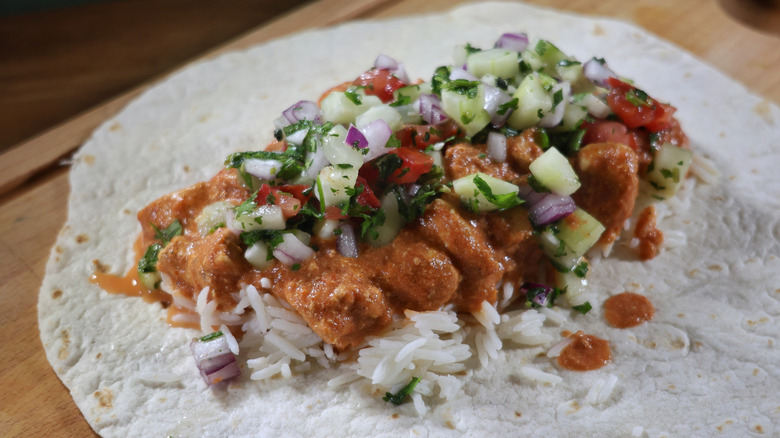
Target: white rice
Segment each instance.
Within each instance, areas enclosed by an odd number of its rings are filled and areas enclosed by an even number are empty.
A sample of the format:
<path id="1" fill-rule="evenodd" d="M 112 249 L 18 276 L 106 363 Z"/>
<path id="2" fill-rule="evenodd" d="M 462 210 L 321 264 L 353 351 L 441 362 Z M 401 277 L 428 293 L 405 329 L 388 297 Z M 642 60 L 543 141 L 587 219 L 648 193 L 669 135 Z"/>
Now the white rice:
<path id="1" fill-rule="evenodd" d="M 642 437 L 644 430 L 642 426 L 636 426 L 632 429 L 631 436 L 634 437 Z"/>
<path id="2" fill-rule="evenodd" d="M 397 321 L 390 331 L 379 337 L 369 338 L 359 351 L 356 362 L 339 364 L 340 373 L 327 382 L 328 387 L 334 388 L 368 378 L 380 391 L 395 392 L 407 385 L 413 377 L 421 378 L 411 395 L 410 411 L 423 416 L 428 409 L 426 398 L 453 400 L 462 394 L 463 386 L 471 372 L 465 362 L 476 355 L 482 367 L 496 359 L 506 340 L 522 346 L 543 346 L 552 343 L 555 338 L 545 331 L 545 321 L 556 327 L 566 322 L 565 313 L 552 309 L 528 309 L 499 314 L 497 308 L 485 301 L 473 315 L 478 324 L 467 326 L 450 307 L 437 311 L 423 312 L 405 311 L 405 319 Z M 199 321 L 205 332 L 218 325 L 226 335 L 231 351 L 237 354 L 239 345 L 230 334 L 230 325 L 241 325 L 245 335 L 240 342 L 241 350 L 248 356 L 247 363 L 253 380 L 263 380 L 279 376 L 287 378 L 314 370 L 316 366 L 328 368 L 350 356 L 350 351 L 338 355 L 331 344 L 324 343 L 289 305 L 252 285 L 246 285 L 234 297 L 238 304 L 232 312 L 216 312 L 216 301 L 208 302 L 208 289 L 202 290 L 192 304 L 200 314 Z M 556 384 L 561 377 L 524 366 L 520 373 L 532 382 Z M 514 286 L 502 286 L 505 301 L 508 305 L 514 298 Z M 271 284 L 260 284 L 267 289 Z M 453 375 L 460 373 L 467 377 Z"/>
<path id="3" fill-rule="evenodd" d="M 220 326 L 220 330 L 223 334 L 226 339 L 229 348 L 231 352 L 235 355 L 239 355 L 239 345 L 237 341 L 230 330 L 225 324 Z"/>
<path id="4" fill-rule="evenodd" d="M 618 377 L 610 373 L 606 378 L 596 380 L 590 389 L 585 399 L 585 402 L 591 405 L 596 406 L 604 403 L 609 400 L 616 385 L 618 380 Z"/>
<path id="5" fill-rule="evenodd" d="M 548 358 L 554 358 L 559 357 L 564 348 L 574 341 L 574 337 L 567 337 L 561 341 L 550 349 L 548 350 L 547 355 Z"/>
<path id="6" fill-rule="evenodd" d="M 550 384 L 554 385 L 561 382 L 563 380 L 561 377 L 554 374 L 548 373 L 529 366 L 520 367 L 520 374 L 535 383 Z"/>
<path id="7" fill-rule="evenodd" d="M 720 176 L 720 173 L 713 162 L 699 153 L 693 153 L 690 170 L 693 175 L 706 184 L 712 184 L 716 183 Z"/>

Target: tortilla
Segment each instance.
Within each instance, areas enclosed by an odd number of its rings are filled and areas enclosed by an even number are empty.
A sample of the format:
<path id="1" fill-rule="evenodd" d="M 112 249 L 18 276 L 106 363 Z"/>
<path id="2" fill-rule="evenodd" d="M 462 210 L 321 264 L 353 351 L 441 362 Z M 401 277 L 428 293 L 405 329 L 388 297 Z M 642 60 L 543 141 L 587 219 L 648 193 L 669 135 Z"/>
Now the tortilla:
<path id="1" fill-rule="evenodd" d="M 615 21 L 586 18 L 515 4 L 490 3 L 462 7 L 445 15 L 348 24 L 331 29 L 311 31 L 193 65 L 153 87 L 98 129 L 78 153 L 72 170 L 69 217 L 49 261 L 39 300 L 39 326 L 47 357 L 91 426 L 102 436 L 249 436 L 448 435 L 456 432 L 476 436 L 516 433 L 532 436 L 626 436 L 636 432 L 652 436 L 775 434 L 780 420 L 780 351 L 774 346 L 780 330 L 775 323 L 780 313 L 780 177 L 774 168 L 780 163 L 780 151 L 771 144 L 780 136 L 780 109 L 773 105 L 759 115 L 754 110 L 763 100 L 693 57 L 637 28 Z M 452 45 L 467 42 L 484 47 L 492 44 L 500 30 L 528 32 L 531 37 L 548 39 L 576 58 L 605 57 L 615 71 L 632 78 L 657 99 L 673 102 L 694 149 L 712 160 L 723 176 L 713 185 L 698 184 L 678 200 L 683 213 L 665 219 L 662 228 L 684 232 L 685 242 L 644 264 L 618 250 L 615 258 L 593 263 L 591 285 L 602 299 L 627 290 L 648 295 L 658 311 L 653 321 L 631 329 L 609 329 L 598 306 L 589 315 L 573 318 L 565 328 L 581 329 L 610 341 L 615 361 L 601 370 L 583 373 L 559 371 L 565 382 L 552 386 L 529 383 L 518 371 L 523 363 L 554 372 L 554 364 L 537 349 L 510 349 L 468 378 L 462 396 L 451 402 L 434 404 L 426 417 L 417 417 L 408 406 L 392 407 L 362 381 L 330 390 L 326 383 L 339 369 L 259 383 L 243 377 L 223 390 L 210 391 L 199 376 L 187 346 L 195 331 L 168 327 L 161 308 L 136 299 L 107 294 L 87 280 L 97 268 L 123 275 L 134 263 L 130 249 L 139 229 L 134 214 L 154 198 L 214 175 L 228 153 L 259 148 L 271 139 L 270 122 L 293 101 L 316 98 L 324 89 L 360 74 L 380 52 L 402 60 L 413 77 L 448 62 Z M 584 402 L 594 381 L 612 375 L 619 377 L 616 390 L 606 402 L 594 405 Z M 176 383 L 155 382 L 154 373 L 178 375 Z"/>

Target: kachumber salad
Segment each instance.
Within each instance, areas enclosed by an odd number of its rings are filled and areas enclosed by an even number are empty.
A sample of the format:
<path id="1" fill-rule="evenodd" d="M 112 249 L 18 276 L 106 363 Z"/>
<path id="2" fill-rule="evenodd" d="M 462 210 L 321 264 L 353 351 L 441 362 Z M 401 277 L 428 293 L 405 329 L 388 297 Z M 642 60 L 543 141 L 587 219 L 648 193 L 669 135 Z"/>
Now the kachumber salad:
<path id="1" fill-rule="evenodd" d="M 143 230 L 137 243 L 138 265 L 128 276 L 138 278 L 142 293 L 167 306 L 170 325 L 203 329 L 209 335 L 193 340 L 192 351 L 208 385 L 238 376 L 243 366 L 235 362 L 239 347 L 246 349 L 252 380 L 310 372 L 313 366 L 331 367 L 340 361 L 345 373 L 328 382 L 331 387 L 365 377 L 387 393 L 385 400 L 401 404 L 409 394 L 418 412 L 426 411 L 421 397 L 437 394 L 444 399 L 455 397 L 474 356 L 484 367 L 505 342 L 523 346 L 545 346 L 561 368 L 593 370 L 612 360 L 607 342 L 581 332 L 559 339 L 541 329 L 545 321 L 560 324 L 571 310 L 589 312 L 586 253 L 596 246 L 606 253 L 631 220 L 632 245 L 643 260 L 655 257 L 663 240 L 652 205 L 636 208 L 639 194 L 662 200 L 676 194 L 692 162 L 687 139 L 673 115 L 675 110 L 611 71 L 603 59 L 575 60 L 546 40 L 530 42 L 525 34 L 505 34 L 488 50 L 467 45 L 456 48 L 453 63 L 436 69 L 426 80 L 410 80 L 402 63 L 380 54 L 371 70 L 326 92 L 318 101 L 301 101 L 287 108 L 274 123 L 274 142 L 260 150 L 228 155 L 224 169 L 212 178 L 155 200 L 137 214 Z M 521 373 L 533 380 L 555 382 L 561 377 L 525 366 Z M 108 275 L 96 273 L 96 281 L 109 291 Z"/>

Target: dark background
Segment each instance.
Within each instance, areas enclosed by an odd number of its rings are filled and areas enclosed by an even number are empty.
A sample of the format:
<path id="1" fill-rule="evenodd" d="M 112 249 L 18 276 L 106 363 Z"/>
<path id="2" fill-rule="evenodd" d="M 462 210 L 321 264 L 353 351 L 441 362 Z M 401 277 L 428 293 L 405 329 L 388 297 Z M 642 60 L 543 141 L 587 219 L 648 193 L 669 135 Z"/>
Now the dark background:
<path id="1" fill-rule="evenodd" d="M 162 74 L 201 54 L 309 1 L 307 0 L 72 0 L 0 0 L 0 153 L 15 145 L 108 99 Z"/>

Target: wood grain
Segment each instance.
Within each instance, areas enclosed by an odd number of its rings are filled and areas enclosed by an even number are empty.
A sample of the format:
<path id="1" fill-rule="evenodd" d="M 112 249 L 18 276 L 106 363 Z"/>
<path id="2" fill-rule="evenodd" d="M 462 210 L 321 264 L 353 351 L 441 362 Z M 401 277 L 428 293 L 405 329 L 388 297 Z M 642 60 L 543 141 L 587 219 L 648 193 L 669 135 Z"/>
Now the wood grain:
<path id="1" fill-rule="evenodd" d="M 6 354 L 0 364 L 0 379 L 3 383 L 0 393 L 0 436 L 89 436 L 93 434 L 65 389 L 47 363 L 38 339 L 36 300 L 49 251 L 65 219 L 68 188 L 66 168 L 50 165 L 32 181 L 0 197 L 0 304 L 5 310 L 0 319 L 0 334 Z M 610 16 L 634 22 L 682 47 L 744 83 L 752 90 L 780 103 L 780 40 L 745 27 L 725 14 L 715 0 L 690 0 L 685 2 L 666 0 L 640 0 L 629 2 L 618 0 L 535 0 L 531 2 L 580 13 Z M 323 0 L 262 27 L 227 45 L 225 49 L 246 47 L 280 35 L 356 17 L 386 17 L 444 10 L 458 2 L 439 0 L 409 0 L 398 2 L 354 2 L 339 0 Z M 27 144 L 13 159 L 20 160 L 7 166 L 8 155 L 0 157 L 0 174 L 13 170 L 13 164 L 21 165 L 26 157 L 45 153 L 48 147 L 60 148 L 63 154 L 82 143 L 92 128 L 118 110 L 133 95 L 123 95 L 107 104 L 80 116 Z M 218 51 L 204 56 L 216 56 Z M 520 18 L 517 26 L 522 29 Z M 730 35 L 726 42 L 723 35 Z"/>

